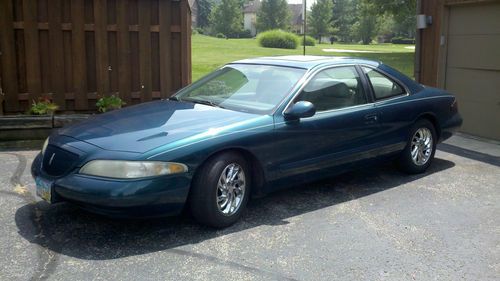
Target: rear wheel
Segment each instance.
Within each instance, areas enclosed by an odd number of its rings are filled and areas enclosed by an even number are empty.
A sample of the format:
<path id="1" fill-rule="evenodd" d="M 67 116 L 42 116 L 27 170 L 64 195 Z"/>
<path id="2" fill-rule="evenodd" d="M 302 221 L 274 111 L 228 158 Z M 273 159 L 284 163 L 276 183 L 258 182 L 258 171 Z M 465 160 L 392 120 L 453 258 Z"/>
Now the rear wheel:
<path id="1" fill-rule="evenodd" d="M 216 156 L 208 160 L 194 178 L 192 189 L 190 196 L 190 206 L 191 212 L 197 221 L 203 224 L 214 227 L 226 227 L 236 222 L 240 217 L 246 206 L 248 200 L 251 184 L 251 175 L 249 166 L 247 162 L 240 154 L 232 152 L 227 152 Z"/>
<path id="2" fill-rule="evenodd" d="M 436 133 L 434 126 L 431 122 L 426 119 L 421 119 L 416 122 L 412 128 L 408 142 L 399 159 L 399 166 L 402 171 L 412 174 L 424 173 L 429 166 L 430 166 L 435 154 L 436 144 L 437 140 Z"/>

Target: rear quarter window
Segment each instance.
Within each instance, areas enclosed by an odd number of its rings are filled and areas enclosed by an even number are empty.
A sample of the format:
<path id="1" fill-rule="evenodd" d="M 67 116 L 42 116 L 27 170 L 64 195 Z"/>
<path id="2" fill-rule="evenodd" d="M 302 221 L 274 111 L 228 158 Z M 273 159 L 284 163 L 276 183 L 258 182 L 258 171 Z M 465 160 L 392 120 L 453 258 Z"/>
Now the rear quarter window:
<path id="1" fill-rule="evenodd" d="M 363 67 L 363 71 L 367 76 L 373 90 L 376 100 L 385 99 L 402 95 L 406 94 L 406 90 L 396 82 L 390 78 L 379 72 L 373 69 L 367 67 Z"/>

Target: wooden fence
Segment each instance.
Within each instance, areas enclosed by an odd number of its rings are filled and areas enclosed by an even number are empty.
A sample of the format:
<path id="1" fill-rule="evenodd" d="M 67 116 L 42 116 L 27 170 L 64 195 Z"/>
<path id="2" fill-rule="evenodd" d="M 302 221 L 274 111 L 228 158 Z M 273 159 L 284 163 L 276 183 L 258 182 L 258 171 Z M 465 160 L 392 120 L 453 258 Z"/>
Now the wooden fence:
<path id="1" fill-rule="evenodd" d="M 95 110 L 95 102 L 100 96 L 119 95 L 128 105 L 167 97 L 173 92 L 191 81 L 191 49 L 190 44 L 191 18 L 188 0 L 0 0 L 0 79 L 1 83 L 0 96 L 1 107 L 0 114 L 8 114 L 26 111 L 33 100 L 43 97 L 49 98 L 59 105 L 60 109 L 67 112 Z"/>

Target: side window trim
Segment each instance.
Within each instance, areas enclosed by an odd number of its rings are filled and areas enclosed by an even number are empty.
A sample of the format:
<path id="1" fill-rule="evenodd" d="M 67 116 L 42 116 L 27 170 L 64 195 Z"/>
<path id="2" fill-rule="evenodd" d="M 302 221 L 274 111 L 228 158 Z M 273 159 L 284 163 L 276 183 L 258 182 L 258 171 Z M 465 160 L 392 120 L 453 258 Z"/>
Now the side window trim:
<path id="1" fill-rule="evenodd" d="M 298 83 L 302 84 L 294 90 L 294 92 L 289 99 L 280 106 L 283 106 L 283 109 L 279 111 L 281 116 L 283 116 L 285 111 L 294 104 L 293 102 L 299 95 L 303 89 L 316 74 L 324 70 L 341 67 L 350 66 L 355 67 L 357 70 L 362 80 L 365 74 L 360 67 L 366 66 L 370 67 L 364 64 L 354 63 L 344 63 L 346 64 L 330 65 L 321 67 L 308 72 Z M 371 96 L 365 92 L 365 95 L 367 99 L 367 103 L 362 105 L 375 105 L 375 99 L 371 99 L 370 100 Z M 326 112 L 349 109 L 353 107 L 346 107 L 346 108 L 330 110 L 331 111 L 322 111 Z M 277 114 L 278 112 L 272 113 Z M 363 89 L 366 91 L 366 88 Z"/>
<path id="2" fill-rule="evenodd" d="M 374 103 L 378 102 L 409 96 L 410 92 L 406 86 L 397 79 L 393 77 L 393 76 L 368 65 L 359 65 L 363 74 L 367 81 Z M 405 91 L 401 94 L 395 95 L 382 98 L 377 98 L 371 81 L 368 75 L 362 68 L 366 68 L 376 72 L 389 80 L 400 87 L 400 88 L 404 90 Z"/>
<path id="3" fill-rule="evenodd" d="M 361 79 L 363 88 L 365 93 L 364 93 L 368 103 L 372 103 L 376 102 L 376 99 L 372 88 L 371 83 L 365 72 L 361 69 L 365 66 L 361 65 L 356 65 L 356 69 L 360 78 Z"/>
<path id="4" fill-rule="evenodd" d="M 349 111 L 357 108 L 361 109 L 365 108 L 374 107 L 374 103 L 372 103 L 368 102 L 368 103 L 357 105 L 350 106 L 341 108 L 327 110 L 315 112 L 317 113 L 312 117 L 310 118 L 314 118 L 316 116 L 321 116 L 321 115 L 333 113 L 341 111 Z"/>

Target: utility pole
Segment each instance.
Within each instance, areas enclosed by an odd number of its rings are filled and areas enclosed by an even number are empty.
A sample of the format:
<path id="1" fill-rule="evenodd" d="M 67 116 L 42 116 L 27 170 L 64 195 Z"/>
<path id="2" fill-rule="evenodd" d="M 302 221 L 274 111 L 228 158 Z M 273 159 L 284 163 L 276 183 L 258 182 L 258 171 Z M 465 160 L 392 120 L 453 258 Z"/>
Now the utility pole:
<path id="1" fill-rule="evenodd" d="M 307 28 L 306 22 L 307 16 L 306 18 L 307 4 L 307 0 L 303 0 L 303 43 L 303 54 L 305 57 L 306 53 L 306 26 Z"/>

